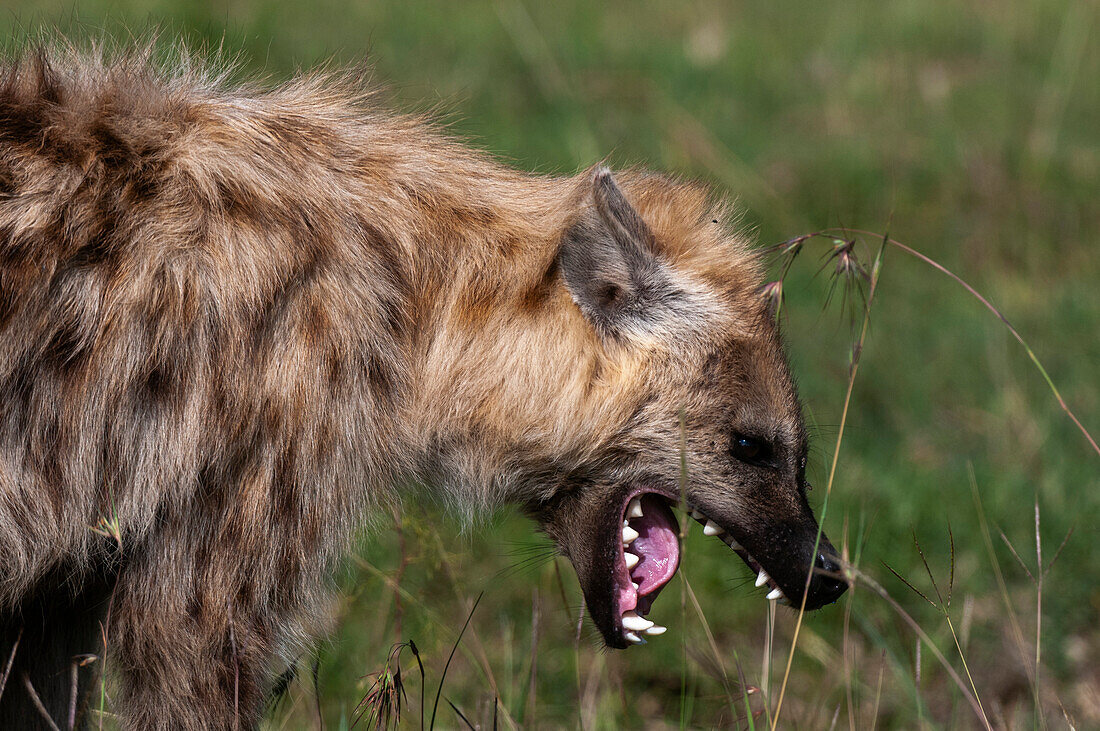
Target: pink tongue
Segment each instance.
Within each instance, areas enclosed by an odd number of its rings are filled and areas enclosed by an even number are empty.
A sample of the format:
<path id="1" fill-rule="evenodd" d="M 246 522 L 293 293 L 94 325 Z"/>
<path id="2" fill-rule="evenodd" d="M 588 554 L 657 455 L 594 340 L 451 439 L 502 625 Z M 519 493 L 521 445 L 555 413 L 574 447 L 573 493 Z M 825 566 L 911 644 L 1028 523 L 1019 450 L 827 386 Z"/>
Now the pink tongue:
<path id="1" fill-rule="evenodd" d="M 632 581 L 638 584 L 639 610 L 645 612 L 662 587 L 670 580 L 677 570 L 679 558 L 678 525 L 671 510 L 663 499 L 651 494 L 646 494 L 641 497 L 643 517 L 630 519 L 630 526 L 640 534 L 630 546 L 630 551 L 642 559 L 630 572 Z"/>

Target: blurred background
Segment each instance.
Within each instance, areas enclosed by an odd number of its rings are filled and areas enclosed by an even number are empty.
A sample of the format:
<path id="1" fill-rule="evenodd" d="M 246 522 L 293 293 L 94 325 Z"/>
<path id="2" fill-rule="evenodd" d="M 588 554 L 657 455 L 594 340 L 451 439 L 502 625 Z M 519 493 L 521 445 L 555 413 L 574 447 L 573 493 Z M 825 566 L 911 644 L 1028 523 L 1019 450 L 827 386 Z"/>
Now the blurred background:
<path id="1" fill-rule="evenodd" d="M 770 0 L 723 2 L 530 1 L 394 2 L 323 0 L 69 0 L 63 3 L 5 0 L 0 29 L 10 50 L 54 29 L 73 39 L 159 37 L 238 58 L 242 75 L 278 80 L 319 64 L 369 61 L 395 109 L 429 111 L 471 143 L 526 171 L 571 174 L 606 157 L 616 166 L 640 165 L 707 181 L 741 202 L 745 227 L 763 247 L 831 226 L 885 232 L 943 264 L 988 297 L 1019 330 L 1087 429 L 1100 435 L 1100 4 L 1067 0 L 808 3 Z M 1026 352 L 999 321 L 956 282 L 896 248 L 885 253 L 825 517 L 826 531 L 893 601 L 860 584 L 835 606 L 804 619 L 778 719 L 782 728 L 981 728 L 958 683 L 973 688 L 993 727 L 1100 728 L 1100 458 L 1062 410 Z M 721 545 L 690 531 L 681 573 L 652 612 L 669 633 L 627 653 L 602 651 L 590 626 L 576 627 L 581 597 L 571 568 L 514 512 L 501 512 L 465 529 L 443 511 L 409 506 L 404 515 L 383 516 L 338 577 L 344 592 L 332 609 L 337 633 L 300 664 L 298 676 L 267 722 L 271 728 L 349 727 L 364 710 L 377 712 L 396 679 L 406 687 L 402 725 L 418 726 L 423 685 L 428 715 L 448 657 L 476 598 L 484 592 L 444 678 L 436 725 L 495 727 L 764 727 L 776 711 L 797 615 L 780 607 L 773 620 L 747 569 Z M 820 267 L 833 244 L 809 242 L 787 278 L 783 327 L 814 435 L 811 500 L 820 514 L 842 414 L 855 333 Z M 410 650 L 392 647 L 411 638 L 419 651 L 425 682 Z M 857 250 L 868 263 L 878 242 Z"/>

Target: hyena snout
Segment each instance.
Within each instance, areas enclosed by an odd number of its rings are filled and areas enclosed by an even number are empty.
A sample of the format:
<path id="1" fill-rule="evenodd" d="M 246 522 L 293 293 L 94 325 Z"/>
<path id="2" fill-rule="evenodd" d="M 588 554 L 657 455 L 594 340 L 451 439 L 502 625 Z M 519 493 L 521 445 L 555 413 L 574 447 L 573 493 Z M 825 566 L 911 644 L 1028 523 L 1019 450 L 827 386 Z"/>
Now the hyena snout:
<path id="1" fill-rule="evenodd" d="M 755 588 L 769 599 L 796 608 L 817 609 L 837 601 L 848 588 L 839 554 L 821 529 L 803 494 L 792 499 L 779 488 L 772 486 L 770 492 L 763 496 L 760 491 L 732 499 L 730 493 L 700 492 L 691 508 L 691 516 L 703 529 L 704 534 L 717 538 L 728 546 L 753 571 Z"/>

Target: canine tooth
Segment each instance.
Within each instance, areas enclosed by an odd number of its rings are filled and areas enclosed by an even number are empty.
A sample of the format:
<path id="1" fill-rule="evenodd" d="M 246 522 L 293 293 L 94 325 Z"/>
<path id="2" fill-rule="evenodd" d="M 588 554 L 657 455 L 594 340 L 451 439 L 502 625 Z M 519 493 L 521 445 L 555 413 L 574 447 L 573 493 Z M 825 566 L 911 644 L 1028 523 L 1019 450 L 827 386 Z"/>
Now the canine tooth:
<path id="1" fill-rule="evenodd" d="M 766 598 L 769 600 L 776 600 L 784 596 L 782 591 L 777 588 L 767 594 Z"/>
<path id="2" fill-rule="evenodd" d="M 653 622 L 638 615 L 633 611 L 628 611 L 622 615 L 622 624 L 625 629 L 633 631 L 644 631 L 654 626 Z"/>
<path id="3" fill-rule="evenodd" d="M 626 567 L 630 570 L 639 563 L 640 559 L 638 556 L 629 552 L 624 552 L 624 556 Z"/>
<path id="4" fill-rule="evenodd" d="M 662 626 L 655 625 L 645 630 L 644 629 L 644 634 L 652 636 L 660 635 L 667 631 L 667 628 Z"/>
<path id="5" fill-rule="evenodd" d="M 624 633 L 624 637 L 630 642 L 634 644 L 644 644 L 647 642 L 645 640 L 633 632 L 628 631 Z"/>
<path id="6" fill-rule="evenodd" d="M 761 569 L 757 578 L 754 585 L 758 588 L 766 584 L 769 578 L 765 571 Z"/>
<path id="7" fill-rule="evenodd" d="M 724 531 L 715 523 L 708 519 L 703 529 L 704 536 L 715 536 L 720 535 Z"/>
<path id="8" fill-rule="evenodd" d="M 640 498 L 635 497 L 629 503 L 627 512 L 628 518 L 638 518 L 643 517 L 643 511 L 640 502 Z"/>
<path id="9" fill-rule="evenodd" d="M 639 533 L 628 525 L 622 528 L 622 541 L 624 545 L 632 542 L 639 537 Z"/>

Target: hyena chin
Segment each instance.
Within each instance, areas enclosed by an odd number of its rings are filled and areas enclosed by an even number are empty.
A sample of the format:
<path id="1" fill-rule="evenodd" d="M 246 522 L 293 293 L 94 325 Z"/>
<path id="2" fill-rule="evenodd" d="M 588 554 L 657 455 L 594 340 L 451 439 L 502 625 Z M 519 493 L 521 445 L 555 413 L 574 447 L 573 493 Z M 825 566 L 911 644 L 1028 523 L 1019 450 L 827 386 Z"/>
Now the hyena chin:
<path id="1" fill-rule="evenodd" d="M 116 688 L 111 705 L 125 729 L 256 726 L 275 678 L 323 631 L 330 574 L 358 524 L 373 510 L 401 505 L 401 484 L 431 483 L 469 511 L 512 502 L 536 519 L 576 568 L 593 619 L 608 645 L 619 648 L 665 631 L 645 617 L 679 565 L 679 505 L 759 573 L 760 593 L 812 609 L 835 600 L 845 589 L 835 551 L 819 530 L 805 496 L 806 437 L 800 407 L 771 314 L 759 293 L 760 263 L 704 188 L 657 175 L 598 167 L 571 177 L 532 176 L 509 170 L 415 119 L 381 111 L 352 74 L 307 76 L 270 90 L 231 86 L 196 63 L 168 72 L 139 53 L 107 62 L 101 55 L 68 51 L 30 54 L 0 68 L 0 671 L 0 729 L 87 723 L 87 695 L 103 656 Z"/>

